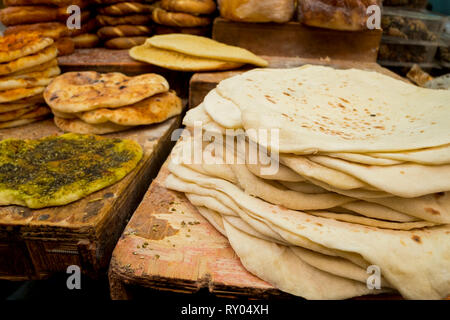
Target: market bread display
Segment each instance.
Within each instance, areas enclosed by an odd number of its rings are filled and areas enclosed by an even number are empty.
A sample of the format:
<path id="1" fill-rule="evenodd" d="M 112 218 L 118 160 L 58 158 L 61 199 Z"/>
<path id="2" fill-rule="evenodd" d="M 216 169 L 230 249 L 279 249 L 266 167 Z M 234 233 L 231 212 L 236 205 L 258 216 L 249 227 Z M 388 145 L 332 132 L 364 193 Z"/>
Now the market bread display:
<path id="1" fill-rule="evenodd" d="M 245 49 L 228 45 L 203 37 L 185 34 L 169 34 L 165 35 L 158 35 L 147 39 L 143 45 L 134 47 L 129 52 L 130 56 L 134 59 L 157 65 L 164 68 L 182 71 L 201 71 L 222 70 L 235 69 L 247 63 L 262 67 L 266 67 L 268 62 Z"/>
<path id="2" fill-rule="evenodd" d="M 46 86 L 61 73 L 56 60 L 58 50 L 51 38 L 46 38 L 37 33 L 23 33 L 23 32 L 0 37 L 0 129 L 15 127 L 30 123 L 47 118 L 50 113 L 50 109 L 46 106 L 42 96 Z"/>
<path id="3" fill-rule="evenodd" d="M 160 3 L 161 8 L 168 11 L 190 13 L 195 15 L 206 14 L 204 15 L 212 14 L 216 9 L 216 3 L 212 0 L 162 0 Z"/>
<path id="4" fill-rule="evenodd" d="M 174 93 L 170 91 L 167 81 L 161 76 L 154 74 L 145 74 L 133 77 L 128 77 L 120 73 L 112 73 L 102 74 L 95 72 L 68 72 L 54 79 L 47 88 L 44 94 L 45 99 L 55 115 L 55 124 L 63 131 L 79 133 L 103 134 L 122 131 L 140 125 L 147 125 L 161 122 L 182 112 L 182 100 Z"/>
<path id="5" fill-rule="evenodd" d="M 155 23 L 167 26 L 180 27 L 202 27 L 210 25 L 212 21 L 209 17 L 204 17 L 196 16 L 191 14 L 178 12 L 169 12 L 164 10 L 160 8 L 156 8 L 152 14 L 152 18 Z"/>
<path id="6" fill-rule="evenodd" d="M 169 174 L 164 183 L 167 188 L 184 193 L 189 201 L 207 221 L 227 238 L 243 265 L 249 272 L 282 291 L 309 299 L 343 299 L 364 295 L 398 292 L 406 299 L 443 299 L 450 293 L 449 247 L 450 243 L 450 132 L 448 128 L 450 91 L 426 89 L 374 72 L 355 69 L 339 70 L 328 67 L 306 65 L 295 69 L 257 69 L 223 80 L 210 92 L 199 106 L 189 111 L 183 121 L 187 130 L 173 150 L 168 163 Z M 368 267 L 374 265 L 380 269 L 380 287 L 368 287 Z"/>
<path id="7" fill-rule="evenodd" d="M 128 37 L 145 36 L 151 34 L 152 30 L 150 26 L 144 26 L 122 25 L 118 25 L 116 26 L 107 26 L 100 28 L 97 32 L 98 37 L 103 40 L 108 39 L 122 37 Z"/>
<path id="8" fill-rule="evenodd" d="M 337 30 L 347 30 L 351 31 L 368 30 L 367 25 L 367 21 L 368 17 L 367 8 L 372 5 L 381 6 L 381 0 L 344 0 L 340 1 L 330 0 L 299 0 L 298 7 L 298 13 L 299 21 L 306 25 Z"/>
<path id="9" fill-rule="evenodd" d="M 218 4 L 221 17 L 234 21 L 245 22 L 253 22 L 257 23 L 264 22 L 270 22 L 285 23 L 293 19 L 295 8 L 295 0 L 218 0 Z"/>
<path id="10" fill-rule="evenodd" d="M 137 2 L 122 2 L 114 4 L 108 6 L 99 8 L 97 12 L 102 15 L 117 16 L 122 16 L 136 14 L 152 13 L 152 12 L 156 5 L 150 4 L 145 4 Z"/>

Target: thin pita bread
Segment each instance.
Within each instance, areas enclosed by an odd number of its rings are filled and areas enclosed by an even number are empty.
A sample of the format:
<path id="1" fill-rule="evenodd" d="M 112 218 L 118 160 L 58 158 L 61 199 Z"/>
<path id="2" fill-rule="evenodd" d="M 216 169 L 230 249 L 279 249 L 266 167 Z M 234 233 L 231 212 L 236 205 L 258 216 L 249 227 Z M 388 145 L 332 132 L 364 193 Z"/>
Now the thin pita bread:
<path id="1" fill-rule="evenodd" d="M 19 100 L 31 97 L 41 93 L 44 92 L 45 88 L 44 86 L 39 86 L 41 87 L 21 88 L 13 89 L 5 91 L 0 91 L 0 103 L 3 103 L 16 102 Z"/>
<path id="2" fill-rule="evenodd" d="M 26 74 L 12 76 L 0 77 L 0 91 L 13 89 L 20 88 L 33 87 L 42 86 L 46 86 L 52 81 L 54 77 L 60 74 L 60 69 L 56 66 L 40 72 L 34 72 Z"/>
<path id="3" fill-rule="evenodd" d="M 9 62 L 20 58 L 26 56 L 34 54 L 53 44 L 53 39 L 43 37 L 37 33 L 29 32 L 21 32 L 19 33 L 11 34 L 6 36 L 0 37 L 0 63 Z"/>
<path id="4" fill-rule="evenodd" d="M 53 59 L 57 56 L 57 50 L 56 46 L 52 45 L 37 53 L 22 57 L 7 63 L 0 64 L 0 75 L 7 75 L 18 71 L 36 66 L 49 61 Z"/>
<path id="5" fill-rule="evenodd" d="M 54 121 L 56 126 L 60 129 L 65 132 L 70 132 L 82 134 L 106 134 L 116 132 L 120 132 L 134 127 L 128 126 L 123 126 L 112 123 L 103 123 L 98 125 L 92 124 L 88 124 L 78 119 L 64 119 L 56 117 L 55 116 Z"/>

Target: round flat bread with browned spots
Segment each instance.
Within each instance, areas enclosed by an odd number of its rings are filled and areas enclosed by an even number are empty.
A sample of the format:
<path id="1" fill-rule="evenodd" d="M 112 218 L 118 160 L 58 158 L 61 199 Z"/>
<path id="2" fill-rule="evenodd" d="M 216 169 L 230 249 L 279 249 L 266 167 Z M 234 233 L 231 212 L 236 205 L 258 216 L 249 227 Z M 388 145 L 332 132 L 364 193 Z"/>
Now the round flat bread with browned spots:
<path id="1" fill-rule="evenodd" d="M 59 67 L 55 66 L 43 71 L 33 72 L 25 74 L 13 76 L 0 77 L 0 91 L 22 88 L 41 86 L 46 86 L 51 82 L 53 78 L 61 73 Z"/>
<path id="2" fill-rule="evenodd" d="M 0 64 L 0 75 L 5 75 L 25 69 L 33 67 L 47 62 L 55 58 L 56 58 L 58 50 L 57 50 L 56 46 L 52 45 L 39 52 L 35 54 L 28 55 L 9 62 Z"/>
<path id="3" fill-rule="evenodd" d="M 69 72 L 55 78 L 47 88 L 44 93 L 44 97 L 47 103 L 51 108 L 61 112 L 72 113 L 82 112 L 102 108 L 117 108 L 135 103 L 156 94 L 169 91 L 169 85 L 165 78 L 156 74 L 145 74 L 133 77 L 129 77 L 120 73 L 107 73 L 105 74 L 89 71 L 87 72 Z"/>
<path id="4" fill-rule="evenodd" d="M 126 126 L 147 125 L 164 121 L 173 116 L 180 114 L 182 110 L 182 102 L 175 92 L 171 91 L 165 93 L 159 94 L 146 99 L 129 106 L 122 107 L 117 109 L 106 109 L 106 108 L 94 110 L 76 115 L 82 120 L 91 124 L 98 124 L 110 122 Z"/>
<path id="5" fill-rule="evenodd" d="M 82 134 L 105 134 L 123 131 L 134 127 L 128 126 L 123 126 L 112 123 L 90 124 L 86 123 L 79 119 L 63 119 L 55 116 L 54 121 L 55 125 L 60 129 L 65 132 L 70 132 Z"/>
<path id="6" fill-rule="evenodd" d="M 51 60 L 42 64 L 38 65 L 28 68 L 24 69 L 11 73 L 7 75 L 9 77 L 21 75 L 35 72 L 39 72 L 58 66 L 58 63 L 57 58 L 55 58 Z"/>
<path id="7" fill-rule="evenodd" d="M 40 87 L 24 88 L 20 88 L 3 91 L 0 91 L 0 103 L 11 102 L 30 97 L 40 93 L 44 92 L 45 88 L 46 87 L 42 86 Z"/>
<path id="8" fill-rule="evenodd" d="M 38 52 L 51 45 L 54 41 L 50 38 L 46 38 L 42 36 L 37 33 L 27 32 L 20 32 L 1 37 L 0 38 L 0 63 L 3 63 L 12 61 L 22 57 L 37 53 Z"/>

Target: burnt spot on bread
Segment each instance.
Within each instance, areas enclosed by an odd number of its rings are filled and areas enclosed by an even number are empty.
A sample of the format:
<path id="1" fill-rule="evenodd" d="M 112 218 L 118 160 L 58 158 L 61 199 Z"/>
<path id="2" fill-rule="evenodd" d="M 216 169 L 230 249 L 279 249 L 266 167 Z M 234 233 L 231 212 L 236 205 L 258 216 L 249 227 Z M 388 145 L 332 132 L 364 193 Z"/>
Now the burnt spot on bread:
<path id="1" fill-rule="evenodd" d="M 58 95 L 55 93 L 53 94 L 52 94 L 49 100 L 51 101 L 55 101 L 53 100 L 58 99 Z"/>
<path id="2" fill-rule="evenodd" d="M 432 214 L 433 215 L 440 215 L 440 212 L 439 211 L 429 207 L 428 207 L 424 209 L 426 210 L 425 211 Z"/>
<path id="3" fill-rule="evenodd" d="M 128 87 L 125 85 L 123 85 L 119 87 L 119 90 L 122 90 Z"/>
<path id="4" fill-rule="evenodd" d="M 416 235 L 412 235 L 411 239 L 418 243 L 421 243 L 421 238 L 420 237 Z"/>

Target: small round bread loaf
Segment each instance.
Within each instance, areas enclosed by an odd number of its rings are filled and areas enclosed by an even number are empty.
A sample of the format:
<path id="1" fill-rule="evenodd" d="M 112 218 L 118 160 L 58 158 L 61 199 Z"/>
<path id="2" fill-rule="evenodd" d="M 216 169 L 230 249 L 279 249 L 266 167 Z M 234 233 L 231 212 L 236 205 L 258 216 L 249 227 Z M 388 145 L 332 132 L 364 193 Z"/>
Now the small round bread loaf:
<path id="1" fill-rule="evenodd" d="M 98 23 L 102 26 L 106 26 L 127 25 L 145 25 L 152 21 L 150 15 L 132 15 L 120 17 L 111 16 L 103 15 L 98 15 L 97 18 Z"/>
<path id="2" fill-rule="evenodd" d="M 58 56 L 63 56 L 68 55 L 74 52 L 75 48 L 75 44 L 71 37 L 63 37 L 58 39 L 55 42 L 55 44 L 58 50 Z"/>
<path id="3" fill-rule="evenodd" d="M 186 13 L 170 12 L 164 10 L 156 7 L 152 14 L 153 21 L 156 23 L 167 26 L 180 27 L 195 27 L 206 26 L 211 24 L 211 19 L 208 17 L 201 17 Z"/>
<path id="4" fill-rule="evenodd" d="M 152 4 L 144 4 L 137 2 L 124 2 L 120 3 L 114 4 L 101 8 L 97 9 L 99 14 L 105 15 L 118 16 L 123 16 L 131 14 L 151 13 L 156 6 Z"/>
<path id="5" fill-rule="evenodd" d="M 150 26 L 145 26 L 123 25 L 118 25 L 116 26 L 107 26 L 100 28 L 97 32 L 97 34 L 101 40 L 116 38 L 119 37 L 128 37 L 145 36 L 150 36 L 152 31 Z"/>
<path id="6" fill-rule="evenodd" d="M 162 8 L 168 11 L 189 13 L 197 15 L 202 14 L 209 14 L 213 13 L 216 9 L 216 3 L 212 0 L 162 0 L 160 4 Z"/>
<path id="7" fill-rule="evenodd" d="M 147 37 L 117 37 L 119 38 L 114 38 L 109 40 L 104 43 L 105 47 L 111 49 L 129 49 L 135 46 L 137 46 L 145 43 Z"/>
<path id="8" fill-rule="evenodd" d="M 91 48 L 96 47 L 99 42 L 99 37 L 95 34 L 91 34 L 85 33 L 87 34 L 82 34 L 72 38 L 74 42 L 75 46 L 75 48 Z"/>

